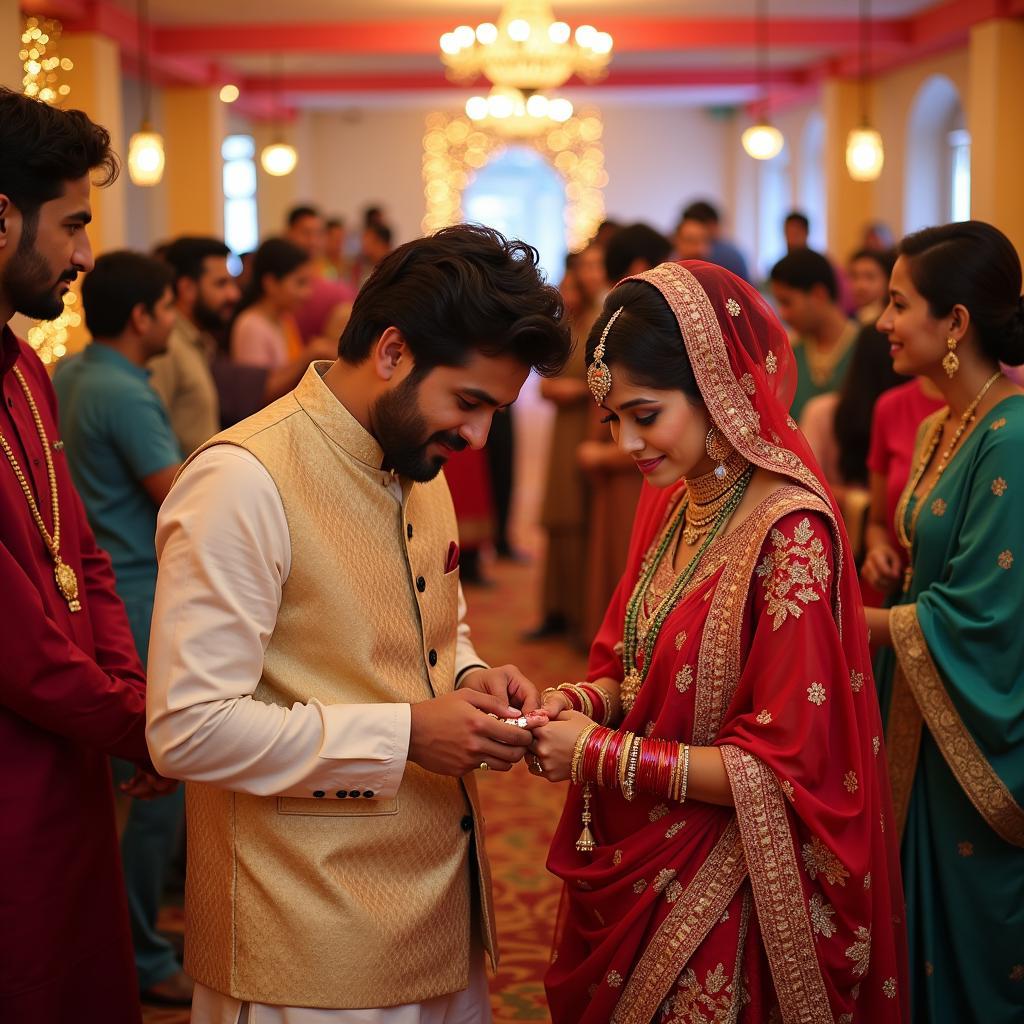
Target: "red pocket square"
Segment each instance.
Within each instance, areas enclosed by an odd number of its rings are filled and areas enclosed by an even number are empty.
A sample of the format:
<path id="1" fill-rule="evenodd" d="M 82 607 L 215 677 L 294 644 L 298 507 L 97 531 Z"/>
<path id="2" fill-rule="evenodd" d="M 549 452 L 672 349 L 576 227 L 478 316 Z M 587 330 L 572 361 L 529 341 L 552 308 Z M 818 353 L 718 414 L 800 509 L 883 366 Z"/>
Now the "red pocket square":
<path id="1" fill-rule="evenodd" d="M 458 544 L 453 540 L 449 546 L 445 564 L 445 573 L 447 574 L 452 572 L 458 568 L 460 560 L 460 549 Z"/>

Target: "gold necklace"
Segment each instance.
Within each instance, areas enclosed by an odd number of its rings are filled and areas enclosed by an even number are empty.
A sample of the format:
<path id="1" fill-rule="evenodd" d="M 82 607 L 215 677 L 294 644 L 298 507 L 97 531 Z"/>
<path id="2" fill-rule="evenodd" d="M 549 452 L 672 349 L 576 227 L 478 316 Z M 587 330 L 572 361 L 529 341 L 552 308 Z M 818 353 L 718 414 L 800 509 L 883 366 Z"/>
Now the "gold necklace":
<path id="1" fill-rule="evenodd" d="M 937 486 L 967 428 L 975 419 L 978 406 L 995 382 L 1003 375 L 998 370 L 985 383 L 961 416 L 960 422 L 949 444 L 940 458 L 933 481 L 917 501 L 908 526 L 907 521 L 907 511 L 911 499 L 924 476 L 937 448 L 945 425 L 949 417 L 948 406 L 943 418 L 937 422 L 935 430 L 902 494 L 896 510 L 895 523 L 898 539 L 907 552 L 911 561 L 904 575 L 903 593 L 908 593 L 913 576 L 912 548 L 921 512 L 928 498 Z"/>
<path id="2" fill-rule="evenodd" d="M 686 495 L 684 501 L 684 525 L 682 536 L 684 543 L 690 546 L 697 544 L 712 528 L 722 508 L 728 503 L 733 492 L 749 466 L 748 461 L 738 452 L 734 450 L 725 461 L 725 475 L 719 478 L 714 471 L 686 481 Z"/>
<path id="3" fill-rule="evenodd" d="M 0 431 L 0 443 L 27 500 L 31 514 L 54 563 L 54 575 L 58 587 L 73 613 L 81 610 L 78 580 L 74 569 L 62 560 L 60 553 L 60 514 L 56 475 L 50 447 L 45 428 L 33 396 L 19 367 L 14 365 L 13 371 L 26 397 L 43 449 L 51 495 L 53 534 L 49 533 L 27 479 L 6 437 Z"/>

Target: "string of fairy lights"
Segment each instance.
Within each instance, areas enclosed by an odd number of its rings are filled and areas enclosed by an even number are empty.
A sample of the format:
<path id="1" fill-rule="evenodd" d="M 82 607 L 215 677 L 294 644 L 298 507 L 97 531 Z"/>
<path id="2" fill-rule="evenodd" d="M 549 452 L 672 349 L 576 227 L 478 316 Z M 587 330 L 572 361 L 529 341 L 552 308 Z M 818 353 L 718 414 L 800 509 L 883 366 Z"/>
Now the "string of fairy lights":
<path id="1" fill-rule="evenodd" d="M 422 174 L 426 207 L 422 228 L 426 234 L 463 220 L 462 196 L 478 171 L 503 150 L 510 140 L 480 128 L 464 114 L 433 112 L 427 116 L 423 141 Z M 592 238 L 605 215 L 603 189 L 608 182 L 602 142 L 603 123 L 597 109 L 582 110 L 564 123 L 540 134 L 516 140 L 521 144 L 534 148 L 553 165 L 565 181 L 567 241 L 570 249 L 578 249 Z"/>
<path id="2" fill-rule="evenodd" d="M 24 21 L 19 57 L 23 66 L 23 94 L 53 105 L 62 105 L 71 94 L 71 86 L 61 77 L 74 69 L 73 60 L 60 56 L 59 47 L 63 27 L 58 20 L 34 16 L 30 16 Z M 70 332 L 81 325 L 82 317 L 76 308 L 80 298 L 74 290 L 68 290 L 63 297 L 64 311 L 53 321 L 41 321 L 27 331 L 27 340 L 45 364 L 51 364 L 67 354 Z"/>

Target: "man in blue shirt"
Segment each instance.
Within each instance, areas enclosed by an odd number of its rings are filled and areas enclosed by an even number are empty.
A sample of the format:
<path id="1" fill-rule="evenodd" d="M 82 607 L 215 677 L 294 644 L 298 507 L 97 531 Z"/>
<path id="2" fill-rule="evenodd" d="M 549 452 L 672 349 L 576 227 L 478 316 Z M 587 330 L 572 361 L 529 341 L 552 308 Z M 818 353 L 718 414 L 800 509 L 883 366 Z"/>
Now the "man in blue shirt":
<path id="1" fill-rule="evenodd" d="M 689 204 L 683 211 L 680 220 L 680 228 L 688 221 L 697 222 L 706 228 L 709 238 L 710 247 L 708 253 L 704 258 L 708 261 L 723 267 L 745 280 L 750 281 L 746 259 L 734 243 L 721 237 L 720 217 L 717 208 L 705 200 L 699 200 Z"/>
<path id="2" fill-rule="evenodd" d="M 124 602 L 140 658 L 146 662 L 157 569 L 154 535 L 158 510 L 183 460 L 164 405 L 150 385 L 146 361 L 165 351 L 176 316 L 170 269 L 156 259 L 123 250 L 101 256 L 83 283 L 82 296 L 86 323 L 94 340 L 82 353 L 60 364 L 54 377 L 67 460 L 98 542 L 111 556 L 119 596 Z M 140 989 L 145 1000 L 186 1006 L 192 988 L 170 944 L 155 931 L 167 865 L 174 854 L 182 819 L 183 793 L 179 791 L 154 801 L 133 801 L 121 843 Z M 115 761 L 115 776 L 123 766 Z"/>

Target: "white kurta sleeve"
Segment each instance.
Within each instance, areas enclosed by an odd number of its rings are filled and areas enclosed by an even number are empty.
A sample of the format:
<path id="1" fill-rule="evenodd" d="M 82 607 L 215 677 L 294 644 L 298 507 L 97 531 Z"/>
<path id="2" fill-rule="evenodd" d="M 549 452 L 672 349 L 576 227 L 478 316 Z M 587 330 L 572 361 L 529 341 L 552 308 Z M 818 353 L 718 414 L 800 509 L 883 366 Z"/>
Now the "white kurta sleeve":
<path id="1" fill-rule="evenodd" d="M 467 606 L 461 583 L 458 590 L 458 622 L 456 640 L 455 671 L 456 686 L 460 685 L 463 677 L 470 669 L 491 667 L 477 654 L 472 641 L 470 626 L 466 620 Z"/>
<path id="2" fill-rule="evenodd" d="M 398 792 L 407 759 L 411 717 L 409 704 L 325 705 L 315 700 L 287 708 L 256 700 L 253 696 L 262 674 L 265 649 L 273 632 L 290 563 L 290 540 L 282 501 L 268 472 L 251 453 L 232 445 L 217 445 L 197 457 L 171 491 L 159 514 L 156 541 L 159 569 L 149 651 L 147 713 L 147 737 L 154 765 L 165 775 L 252 794 L 307 797 L 344 791 L 388 799 Z"/>

